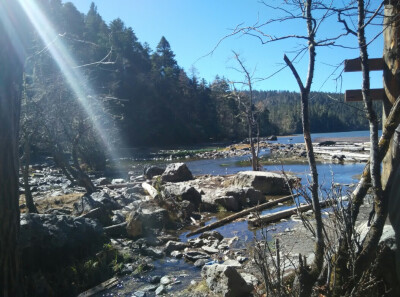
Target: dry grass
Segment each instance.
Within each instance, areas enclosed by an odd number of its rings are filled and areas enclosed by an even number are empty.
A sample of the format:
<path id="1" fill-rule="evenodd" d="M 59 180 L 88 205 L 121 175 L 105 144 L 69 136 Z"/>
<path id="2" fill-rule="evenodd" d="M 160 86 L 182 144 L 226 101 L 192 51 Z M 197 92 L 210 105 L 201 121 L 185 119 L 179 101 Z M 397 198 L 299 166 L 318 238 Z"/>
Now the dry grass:
<path id="1" fill-rule="evenodd" d="M 39 212 L 42 213 L 49 209 L 64 209 L 73 210 L 73 204 L 79 200 L 83 193 L 79 192 L 63 195 L 53 197 L 49 196 L 42 197 L 33 199 L 35 200 L 35 204 Z M 20 208 L 22 214 L 28 211 L 25 204 L 25 196 L 20 194 Z"/>

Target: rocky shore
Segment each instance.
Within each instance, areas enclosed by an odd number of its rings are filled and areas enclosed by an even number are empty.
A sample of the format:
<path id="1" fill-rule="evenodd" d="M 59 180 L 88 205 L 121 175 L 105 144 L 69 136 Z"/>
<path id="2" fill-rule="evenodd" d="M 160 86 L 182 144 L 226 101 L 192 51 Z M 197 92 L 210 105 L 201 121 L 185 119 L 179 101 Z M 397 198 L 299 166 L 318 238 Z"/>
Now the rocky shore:
<path id="1" fill-rule="evenodd" d="M 67 296 L 100 296 L 104 290 L 114 290 L 123 294 L 130 293 L 134 296 L 250 296 L 256 292 L 262 293 L 261 276 L 253 260 L 253 249 L 237 249 L 238 237 L 224 238 L 218 231 L 207 231 L 186 241 L 181 235 L 184 230 L 193 230 L 204 225 L 213 213 L 224 211 L 236 212 L 267 202 L 274 195 L 290 195 L 289 185 L 295 185 L 300 181 L 297 177 L 268 172 L 256 172 L 246 171 L 227 176 L 193 175 L 184 163 L 171 163 L 165 168 L 151 166 L 146 168 L 142 175 L 132 175 L 127 179 L 96 178 L 94 182 L 98 190 L 90 195 L 84 193 L 84 189 L 71 184 L 59 171 L 48 166 L 34 166 L 30 182 L 35 202 L 40 214 L 26 214 L 26 208 L 21 194 L 21 253 L 25 271 L 35 276 L 36 281 L 29 285 L 34 296 L 43 296 L 61 292 Z M 363 162 L 368 153 L 369 147 L 367 143 L 336 142 L 327 140 L 314 147 L 320 161 L 329 162 Z M 282 248 L 292 268 L 299 253 L 312 258 L 313 237 L 299 223 L 273 236 L 280 239 Z M 269 160 L 305 159 L 304 145 L 300 144 L 281 144 L 265 142 L 261 145 L 270 151 Z M 198 271 L 196 276 L 185 273 L 154 274 L 157 261 L 183 261 Z M 203 153 L 198 158 L 216 158 L 249 154 L 246 144 L 240 144 L 221 151 Z M 140 280 L 135 287 L 123 286 L 123 279 L 128 276 Z M 252 219 L 257 214 L 251 213 L 236 220 Z M 64 276 L 64 283 L 54 279 L 55 274 Z M 298 223 L 300 219 L 295 215 L 288 219 Z M 265 230 L 274 230 L 274 223 Z"/>

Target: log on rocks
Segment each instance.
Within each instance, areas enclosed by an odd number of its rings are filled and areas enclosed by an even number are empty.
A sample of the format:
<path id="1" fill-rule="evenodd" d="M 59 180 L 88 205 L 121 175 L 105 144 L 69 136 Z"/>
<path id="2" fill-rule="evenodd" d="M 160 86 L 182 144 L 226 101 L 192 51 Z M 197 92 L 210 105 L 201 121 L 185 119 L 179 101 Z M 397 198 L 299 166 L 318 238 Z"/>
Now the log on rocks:
<path id="1" fill-rule="evenodd" d="M 222 226 L 234 220 L 249 214 L 252 212 L 257 212 L 276 205 L 279 203 L 285 202 L 294 198 L 298 196 L 300 194 L 296 194 L 292 195 L 286 196 L 273 200 L 274 201 L 269 201 L 254 207 L 248 208 L 239 212 L 224 218 L 216 222 L 212 223 L 208 225 L 195 230 L 191 232 L 186 235 L 187 237 L 205 232 Z"/>
<path id="2" fill-rule="evenodd" d="M 78 295 L 77 297 L 87 297 L 92 296 L 104 290 L 109 289 L 117 285 L 118 283 L 118 278 L 116 277 L 114 277 L 110 279 L 93 288 L 86 291 Z"/>
<path id="3" fill-rule="evenodd" d="M 103 228 L 104 232 L 107 236 L 114 237 L 122 236 L 125 237 L 127 236 L 127 231 L 126 226 L 127 228 L 127 222 L 124 222 L 119 224 L 113 225 L 106 227 Z"/>
<path id="4" fill-rule="evenodd" d="M 118 189 L 128 187 L 134 187 L 136 185 L 142 183 L 138 181 L 138 182 L 123 183 L 119 184 L 109 184 L 97 186 L 97 188 L 101 189 L 105 188 L 114 189 Z"/>
<path id="5" fill-rule="evenodd" d="M 305 204 L 307 205 L 302 205 L 281 211 L 274 213 L 265 215 L 254 219 L 248 220 L 248 223 L 252 226 L 257 227 L 286 218 L 290 217 L 291 216 L 300 212 L 301 213 L 312 209 L 312 205 L 310 204 Z M 325 207 L 330 205 L 335 202 L 331 200 L 327 200 L 323 201 L 320 201 L 320 205 L 321 207 Z"/>
<path id="6" fill-rule="evenodd" d="M 159 192 L 151 185 L 145 182 L 142 183 L 142 188 L 154 199 L 158 199 L 159 197 Z"/>

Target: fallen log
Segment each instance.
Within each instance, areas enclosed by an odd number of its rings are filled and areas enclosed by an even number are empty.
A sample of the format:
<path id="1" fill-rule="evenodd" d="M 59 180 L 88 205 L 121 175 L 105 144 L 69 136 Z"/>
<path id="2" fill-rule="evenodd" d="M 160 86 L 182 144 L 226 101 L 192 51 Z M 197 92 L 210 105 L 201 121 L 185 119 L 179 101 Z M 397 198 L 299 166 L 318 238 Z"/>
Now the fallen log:
<path id="1" fill-rule="evenodd" d="M 257 212 L 276 205 L 283 202 L 290 200 L 300 195 L 298 194 L 293 194 L 295 195 L 291 195 L 279 198 L 272 201 L 269 201 L 254 207 L 248 208 L 239 212 L 224 218 L 218 221 L 202 227 L 191 232 L 186 235 L 187 237 L 205 232 L 222 226 L 234 220 L 244 216 L 251 213 L 252 212 Z"/>
<path id="2" fill-rule="evenodd" d="M 142 183 L 142 188 L 154 199 L 158 199 L 159 195 L 158 191 L 151 185 L 145 182 Z"/>
<path id="3" fill-rule="evenodd" d="M 116 189 L 128 187 L 134 187 L 134 186 L 142 183 L 139 181 L 135 182 L 133 182 L 117 184 L 109 184 L 97 186 L 97 188 L 101 189 L 106 188 L 112 189 Z"/>
<path id="4" fill-rule="evenodd" d="M 87 297 L 92 296 L 104 290 L 109 289 L 117 285 L 118 283 L 118 278 L 116 277 L 114 277 L 110 279 L 93 288 L 86 291 L 78 295 L 77 297 Z"/>
<path id="5" fill-rule="evenodd" d="M 127 231 L 126 226 L 127 228 L 127 222 L 124 222 L 119 224 L 108 226 L 103 228 L 104 232 L 107 236 L 114 237 L 122 236 L 126 237 L 127 235 Z"/>
<path id="6" fill-rule="evenodd" d="M 312 209 L 312 205 L 310 204 L 305 204 L 307 205 L 302 205 L 281 211 L 274 213 L 265 215 L 254 219 L 248 220 L 248 224 L 254 227 L 260 227 L 260 226 L 286 218 L 287 218 L 295 214 L 301 213 Z M 333 200 L 327 200 L 323 201 L 320 201 L 320 204 L 321 208 L 329 205 L 335 202 L 331 201 Z"/>

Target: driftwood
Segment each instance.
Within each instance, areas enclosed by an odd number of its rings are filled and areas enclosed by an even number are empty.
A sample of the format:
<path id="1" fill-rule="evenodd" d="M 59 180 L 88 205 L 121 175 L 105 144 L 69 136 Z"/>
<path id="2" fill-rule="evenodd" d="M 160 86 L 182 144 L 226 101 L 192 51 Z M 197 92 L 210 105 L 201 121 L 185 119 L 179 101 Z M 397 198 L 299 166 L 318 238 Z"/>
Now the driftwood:
<path id="1" fill-rule="evenodd" d="M 226 224 L 234 220 L 249 214 L 252 212 L 257 212 L 262 210 L 276 205 L 279 203 L 287 201 L 294 198 L 298 196 L 300 194 L 293 194 L 295 195 L 291 195 L 279 198 L 272 201 L 269 201 L 254 207 L 248 208 L 244 210 L 224 218 L 216 222 L 212 223 L 208 225 L 195 230 L 191 232 L 186 235 L 187 237 L 198 234 L 217 228 Z"/>
<path id="2" fill-rule="evenodd" d="M 123 222 L 123 223 L 118 224 L 105 227 L 103 229 L 106 235 L 111 236 L 109 237 L 118 236 L 127 236 L 127 232 L 126 228 L 127 226 L 127 222 Z"/>
<path id="3" fill-rule="evenodd" d="M 96 187 L 101 189 L 104 188 L 115 189 L 128 187 L 132 187 L 141 183 L 142 182 L 137 181 L 137 182 L 124 183 L 118 184 L 109 184 L 103 185 Z"/>
<path id="4" fill-rule="evenodd" d="M 151 185 L 148 183 L 144 182 L 142 183 L 142 187 L 153 199 L 157 199 L 159 196 L 159 194 L 157 190 Z"/>
<path id="5" fill-rule="evenodd" d="M 307 205 L 302 205 L 274 213 L 265 215 L 251 220 L 248 220 L 248 223 L 252 226 L 257 227 L 289 217 L 300 212 L 301 213 L 312 209 L 314 207 L 310 204 L 305 204 Z M 335 202 L 331 200 L 320 201 L 320 206 L 321 208 L 331 204 Z"/>
<path id="6" fill-rule="evenodd" d="M 117 285 L 118 283 L 118 278 L 116 277 L 114 277 L 102 283 L 97 286 L 82 293 L 77 296 L 78 297 L 88 297 L 98 293 L 104 290 L 109 289 Z"/>

